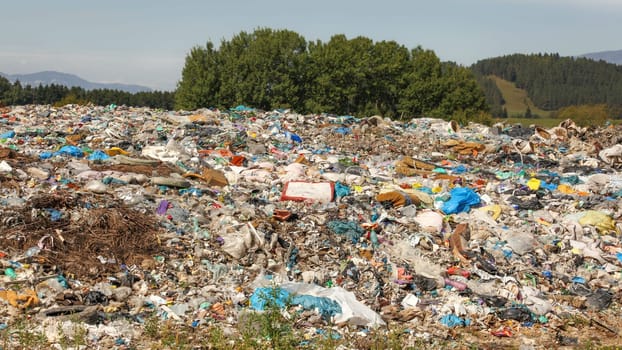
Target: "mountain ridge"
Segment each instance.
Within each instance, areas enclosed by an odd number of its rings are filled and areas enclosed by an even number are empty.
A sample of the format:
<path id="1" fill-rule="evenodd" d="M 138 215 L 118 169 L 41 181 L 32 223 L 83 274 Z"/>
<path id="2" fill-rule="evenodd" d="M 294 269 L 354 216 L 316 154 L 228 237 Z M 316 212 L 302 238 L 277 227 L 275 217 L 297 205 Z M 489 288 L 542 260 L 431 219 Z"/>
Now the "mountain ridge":
<path id="1" fill-rule="evenodd" d="M 67 73 L 49 70 L 32 73 L 22 74 L 9 74 L 0 72 L 0 76 L 4 77 L 13 83 L 18 79 L 22 85 L 29 85 L 34 86 L 55 84 L 70 87 L 80 87 L 86 90 L 105 89 L 118 90 L 132 93 L 143 92 L 150 92 L 154 90 L 148 87 L 134 84 L 112 83 L 106 83 L 92 82 L 84 79 L 74 74 Z"/>
<path id="2" fill-rule="evenodd" d="M 618 50 L 613 50 L 596 52 L 583 54 L 578 57 L 583 57 L 592 59 L 597 61 L 600 60 L 619 65 L 622 65 L 622 49 Z"/>

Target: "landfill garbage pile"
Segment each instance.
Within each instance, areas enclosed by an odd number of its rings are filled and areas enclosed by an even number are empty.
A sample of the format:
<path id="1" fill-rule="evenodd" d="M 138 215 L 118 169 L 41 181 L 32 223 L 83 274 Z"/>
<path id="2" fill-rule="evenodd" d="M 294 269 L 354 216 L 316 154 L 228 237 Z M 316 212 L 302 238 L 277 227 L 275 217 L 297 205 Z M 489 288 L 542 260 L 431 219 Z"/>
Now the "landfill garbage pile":
<path id="1" fill-rule="evenodd" d="M 47 106 L 17 106 L 0 109 L 0 260 L 3 272 L 0 276 L 0 346 L 9 349 L 25 339 L 19 325 L 26 318 L 47 343 L 58 347 L 69 334 L 78 334 L 71 325 L 76 320 L 83 323 L 85 346 L 104 348 L 141 348 L 153 334 L 153 320 L 192 327 L 195 331 L 218 328 L 231 344 L 242 337 L 240 328 L 249 317 L 276 306 L 302 334 L 297 346 L 314 348 L 329 336 L 341 349 L 368 348 L 365 338 L 399 329 L 401 345 L 466 346 L 493 344 L 531 348 L 620 343 L 622 256 L 622 127 L 582 128 L 567 120 L 555 128 L 467 125 L 427 118 L 393 121 L 377 117 L 301 115 L 286 110 L 262 111 L 240 105 L 230 110 L 165 111 L 121 106 L 67 106 L 59 108 Z"/>

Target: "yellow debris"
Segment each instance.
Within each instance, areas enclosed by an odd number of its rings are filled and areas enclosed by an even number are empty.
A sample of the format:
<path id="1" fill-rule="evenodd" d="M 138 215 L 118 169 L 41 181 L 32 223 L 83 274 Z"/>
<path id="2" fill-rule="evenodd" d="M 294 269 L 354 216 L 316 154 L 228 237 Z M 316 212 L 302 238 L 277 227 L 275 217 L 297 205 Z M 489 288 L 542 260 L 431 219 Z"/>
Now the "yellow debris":
<path id="1" fill-rule="evenodd" d="M 112 147 L 112 148 L 105 150 L 105 153 L 110 156 L 115 156 L 120 154 L 123 155 L 129 155 L 130 153 L 118 147 Z"/>
<path id="2" fill-rule="evenodd" d="M 39 299 L 35 290 L 26 290 L 24 294 L 19 294 L 13 290 L 0 290 L 0 298 L 5 300 L 9 302 L 9 304 L 17 308 L 24 309 L 29 308 L 35 306 L 39 304 Z"/>
<path id="3" fill-rule="evenodd" d="M 490 214 L 493 219 L 493 220 L 497 220 L 499 217 L 501 213 L 501 206 L 496 204 L 492 205 L 490 205 L 477 209 L 486 213 Z"/>
<path id="4" fill-rule="evenodd" d="M 527 182 L 527 186 L 532 190 L 537 190 L 540 188 L 541 182 L 539 179 L 535 178 L 532 178 Z"/>

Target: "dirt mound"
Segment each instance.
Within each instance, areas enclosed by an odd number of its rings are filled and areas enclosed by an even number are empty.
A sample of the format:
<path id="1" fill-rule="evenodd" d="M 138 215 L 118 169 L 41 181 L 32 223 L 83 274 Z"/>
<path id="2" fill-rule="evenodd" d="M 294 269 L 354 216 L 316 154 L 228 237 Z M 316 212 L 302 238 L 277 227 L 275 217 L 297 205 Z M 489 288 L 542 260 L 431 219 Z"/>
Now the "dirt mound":
<path id="1" fill-rule="evenodd" d="M 158 238 L 160 231 L 157 221 L 152 215 L 143 213 L 114 202 L 98 207 L 97 197 L 81 195 L 62 191 L 49 194 L 43 194 L 32 197 L 21 207 L 15 210 L 5 210 L 0 228 L 0 243 L 5 249 L 24 253 L 22 261 L 36 260 L 49 268 L 67 272 L 78 277 L 89 277 L 94 278 L 107 273 L 120 271 L 122 264 L 130 265 L 139 263 L 144 259 L 162 250 Z M 70 213 L 65 209 L 72 209 Z"/>

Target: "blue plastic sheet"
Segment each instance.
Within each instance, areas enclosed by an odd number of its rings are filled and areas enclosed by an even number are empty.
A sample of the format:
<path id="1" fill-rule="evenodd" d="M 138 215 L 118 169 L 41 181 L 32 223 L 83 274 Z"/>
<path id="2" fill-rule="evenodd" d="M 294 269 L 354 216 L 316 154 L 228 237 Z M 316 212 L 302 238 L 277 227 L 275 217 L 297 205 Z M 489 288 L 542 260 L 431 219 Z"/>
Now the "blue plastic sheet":
<path id="1" fill-rule="evenodd" d="M 335 301 L 331 299 L 324 297 L 319 297 L 308 295 L 297 295 L 292 298 L 292 304 L 301 306 L 307 310 L 312 310 L 317 309 L 321 315 L 325 318 L 338 314 L 342 312 L 341 306 Z"/>
<path id="2" fill-rule="evenodd" d="M 346 185 L 339 183 L 341 182 L 336 182 L 335 185 L 335 193 L 336 197 L 343 197 L 347 196 L 351 194 L 350 188 Z"/>
<path id="3" fill-rule="evenodd" d="M 84 155 L 83 151 L 79 148 L 75 146 L 64 146 L 58 151 L 53 153 L 54 156 L 62 155 L 66 155 L 79 158 L 84 156 Z"/>
<path id="4" fill-rule="evenodd" d="M 351 133 L 351 129 L 347 127 L 339 127 L 334 129 L 335 132 L 342 135 L 346 135 Z"/>
<path id="5" fill-rule="evenodd" d="M 53 153 L 51 152 L 42 152 L 39 156 L 39 158 L 43 160 L 51 158 L 53 155 Z"/>
<path id="6" fill-rule="evenodd" d="M 260 287 L 255 290 L 249 299 L 250 304 L 253 309 L 260 311 L 264 310 L 268 306 L 269 302 L 281 308 L 285 307 L 286 303 L 290 297 L 290 294 L 286 291 L 280 288 Z"/>
<path id="7" fill-rule="evenodd" d="M 62 216 L 62 213 L 59 211 L 55 209 L 51 208 L 47 208 L 45 209 L 50 215 L 50 220 L 54 222 L 60 220 Z"/>
<path id="8" fill-rule="evenodd" d="M 302 138 L 299 135 L 291 133 L 291 132 L 286 131 L 285 134 L 286 138 L 298 143 L 300 143 L 302 142 Z"/>
<path id="9" fill-rule="evenodd" d="M 451 169 L 454 174 L 461 174 L 467 172 L 467 168 L 463 165 L 459 165 Z"/>
<path id="10" fill-rule="evenodd" d="M 323 317 L 333 316 L 342 312 L 341 306 L 334 300 L 324 297 L 319 297 L 308 295 L 293 295 L 286 291 L 280 288 L 266 287 L 261 287 L 256 289 L 249 299 L 251 307 L 256 310 L 261 311 L 265 309 L 269 305 L 273 303 L 280 308 L 283 308 L 287 305 L 299 305 L 308 310 L 317 309 Z"/>
<path id="11" fill-rule="evenodd" d="M 100 150 L 96 150 L 90 155 L 86 158 L 90 161 L 102 161 L 110 159 L 110 156 L 104 152 Z"/>
<path id="12" fill-rule="evenodd" d="M 585 284 L 586 283 L 586 279 L 585 278 L 578 276 L 576 276 L 572 278 L 572 282 L 575 283 Z"/>
<path id="13" fill-rule="evenodd" d="M 453 314 L 448 314 L 450 315 L 446 315 L 441 318 L 440 322 L 444 325 L 451 328 L 461 326 L 469 326 L 472 322 L 468 319 L 463 319 Z"/>
<path id="14" fill-rule="evenodd" d="M 327 226 L 330 230 L 336 234 L 340 235 L 344 235 L 351 239 L 352 242 L 356 244 L 365 231 L 360 225 L 355 222 L 349 221 L 345 221 L 335 220 L 329 222 Z"/>
<path id="15" fill-rule="evenodd" d="M 558 185 L 557 185 L 553 183 L 541 182 L 540 185 L 540 187 L 548 190 L 553 191 L 557 189 Z"/>
<path id="16" fill-rule="evenodd" d="M 39 158 L 42 159 L 48 159 L 52 157 L 62 155 L 66 155 L 75 157 L 79 158 L 84 156 L 84 152 L 79 148 L 75 146 L 62 146 L 61 149 L 53 153 L 51 152 L 43 152 L 39 154 Z"/>
<path id="17" fill-rule="evenodd" d="M 4 133 L 0 134 L 0 139 L 9 139 L 15 137 L 16 134 L 15 131 L 11 130 Z"/>
<path id="18" fill-rule="evenodd" d="M 479 195 L 469 188 L 463 187 L 459 187 L 451 190 L 450 195 L 450 199 L 444 203 L 441 209 L 445 214 L 453 214 L 462 212 L 466 212 L 470 211 L 470 206 L 476 205 L 480 203 L 480 199 Z"/>

